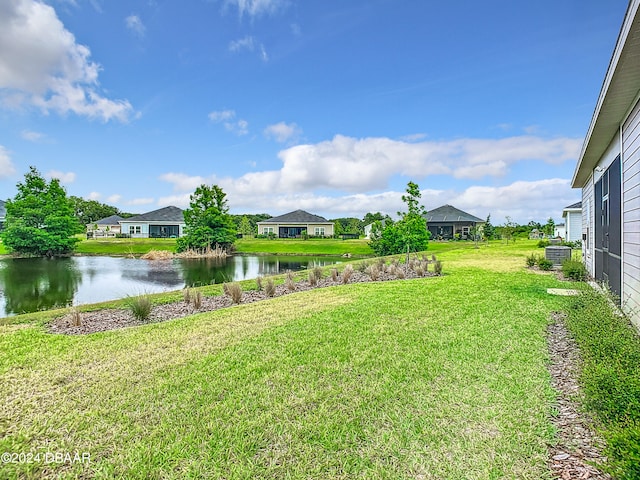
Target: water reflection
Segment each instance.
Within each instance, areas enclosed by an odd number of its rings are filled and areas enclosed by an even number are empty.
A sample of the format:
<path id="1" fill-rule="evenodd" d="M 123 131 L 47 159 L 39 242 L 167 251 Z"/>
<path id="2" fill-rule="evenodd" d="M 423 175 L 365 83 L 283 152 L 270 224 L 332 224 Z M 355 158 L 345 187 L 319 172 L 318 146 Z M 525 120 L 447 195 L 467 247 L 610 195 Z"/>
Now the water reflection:
<path id="1" fill-rule="evenodd" d="M 6 315 L 43 310 L 71 305 L 82 276 L 72 259 L 40 259 L 17 259 L 7 262 L 2 262 L 0 267 L 0 306 L 4 304 L 0 312 Z"/>
<path id="2" fill-rule="evenodd" d="M 341 261 L 341 257 L 275 256 L 236 256 L 223 259 L 178 259 L 162 261 L 96 256 L 53 259 L 0 259 L 0 317 L 78 304 L 106 301 L 144 293 L 155 293 L 179 289 L 185 286 L 199 286 L 253 278 L 316 266 L 330 265 Z"/>

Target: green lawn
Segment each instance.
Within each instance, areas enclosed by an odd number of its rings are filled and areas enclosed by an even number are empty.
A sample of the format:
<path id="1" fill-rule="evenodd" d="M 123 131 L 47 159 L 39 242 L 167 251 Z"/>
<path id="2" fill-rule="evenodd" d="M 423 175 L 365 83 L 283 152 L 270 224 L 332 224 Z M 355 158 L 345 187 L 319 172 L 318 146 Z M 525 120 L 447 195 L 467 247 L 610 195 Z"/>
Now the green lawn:
<path id="1" fill-rule="evenodd" d="M 276 239 L 272 240 L 266 239 L 244 238 L 236 241 L 235 245 L 238 253 L 259 253 L 282 254 L 313 254 L 342 255 L 346 253 L 361 256 L 372 256 L 373 252 L 369 246 L 367 239 L 344 240 L 334 239 L 311 239 L 307 240 L 295 239 Z"/>
<path id="2" fill-rule="evenodd" d="M 160 250 L 175 251 L 176 243 L 175 239 L 130 238 L 129 238 L 111 238 L 107 239 L 83 239 L 77 244 L 76 253 L 80 254 L 99 255 L 128 255 L 130 254 L 139 255 L 147 253 L 151 250 Z"/>
<path id="3" fill-rule="evenodd" d="M 550 274 L 535 274 L 523 269 L 525 256 L 536 249 L 530 241 L 512 245 L 493 244 L 476 249 L 467 244 L 443 244 L 433 249 L 444 263 L 443 277 L 381 283 L 356 284 L 311 291 L 153 325 L 83 336 L 49 335 L 42 328 L 43 313 L 0 327 L 0 452 L 89 452 L 89 464 L 0 463 L 0 478 L 85 475 L 100 478 L 239 478 L 495 479 L 549 479 L 547 446 L 554 434 L 549 418 L 553 410 L 545 332 L 550 311 L 562 309 L 567 299 L 546 294 L 546 288 L 565 286 Z"/>

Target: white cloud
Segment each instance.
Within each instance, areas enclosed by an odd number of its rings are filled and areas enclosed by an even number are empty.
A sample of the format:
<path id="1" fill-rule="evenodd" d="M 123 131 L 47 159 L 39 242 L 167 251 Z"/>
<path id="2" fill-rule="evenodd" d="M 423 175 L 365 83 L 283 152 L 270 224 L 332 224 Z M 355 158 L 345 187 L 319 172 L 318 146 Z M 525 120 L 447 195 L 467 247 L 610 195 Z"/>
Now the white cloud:
<path id="1" fill-rule="evenodd" d="M 98 192 L 90 192 L 88 196 L 88 199 L 97 201 L 98 200 L 101 198 L 101 194 Z"/>
<path id="2" fill-rule="evenodd" d="M 152 198 L 146 197 L 148 198 L 137 198 L 126 202 L 127 205 L 137 206 L 140 205 L 146 205 L 151 204 L 154 202 L 154 198 Z"/>
<path id="3" fill-rule="evenodd" d="M 118 194 L 112 194 L 111 196 L 107 197 L 106 201 L 110 204 L 113 204 L 121 202 L 122 196 Z"/>
<path id="4" fill-rule="evenodd" d="M 162 174 L 159 178 L 173 185 L 173 190 L 177 192 L 193 192 L 199 185 L 213 183 L 215 180 L 214 176 L 208 179 L 201 176 L 191 176 L 181 173 L 170 173 Z"/>
<path id="5" fill-rule="evenodd" d="M 215 123 L 222 123 L 227 131 L 234 133 L 239 136 L 248 134 L 248 121 L 241 119 L 236 120 L 236 114 L 234 110 L 223 110 L 221 111 L 213 111 L 208 114 L 208 118 Z"/>
<path id="6" fill-rule="evenodd" d="M 73 172 L 63 172 L 56 170 L 51 170 L 46 173 L 46 177 L 51 178 L 49 179 L 55 178 L 59 179 L 61 183 L 65 184 L 69 184 L 74 182 L 76 178 L 76 174 Z"/>
<path id="7" fill-rule="evenodd" d="M 239 15 L 241 18 L 246 15 L 252 18 L 258 17 L 264 15 L 271 15 L 284 8 L 289 4 L 289 0 L 225 0 L 224 6 L 228 6 L 237 7 Z"/>
<path id="8" fill-rule="evenodd" d="M 267 138 L 273 139 L 278 142 L 283 143 L 292 140 L 294 140 L 301 135 L 302 131 L 295 123 L 287 124 L 284 122 L 279 122 L 279 123 L 271 125 L 265 128 L 264 133 Z"/>
<path id="9" fill-rule="evenodd" d="M 146 30 L 146 28 L 142 22 L 139 16 L 134 14 L 132 14 L 124 19 L 126 27 L 136 35 L 140 37 L 144 37 Z"/>
<path id="10" fill-rule="evenodd" d="M 4 147 L 0 145 L 0 178 L 6 178 L 15 175 L 16 171 L 13 165 L 8 151 Z"/>
<path id="11" fill-rule="evenodd" d="M 24 129 L 21 133 L 21 137 L 25 140 L 32 142 L 38 142 L 44 139 L 45 135 L 41 133 L 33 131 L 25 130 Z"/>
<path id="12" fill-rule="evenodd" d="M 264 44 L 257 42 L 254 37 L 250 36 L 246 36 L 242 38 L 234 41 L 229 42 L 229 51 L 236 53 L 243 51 L 253 52 L 257 50 L 260 58 L 266 63 L 269 59 L 269 58 Z"/>
<path id="13" fill-rule="evenodd" d="M 86 46 L 77 44 L 75 38 L 59 20 L 53 7 L 35 0 L 14 0 L 0 4 L 0 91 L 0 104 L 9 108 L 17 108 L 28 105 L 39 107 L 44 113 L 54 111 L 64 115 L 69 112 L 106 121 L 115 119 L 125 123 L 133 113 L 132 105 L 127 100 L 110 100 L 98 94 L 98 74 L 101 66 L 90 60 L 90 50 Z"/>

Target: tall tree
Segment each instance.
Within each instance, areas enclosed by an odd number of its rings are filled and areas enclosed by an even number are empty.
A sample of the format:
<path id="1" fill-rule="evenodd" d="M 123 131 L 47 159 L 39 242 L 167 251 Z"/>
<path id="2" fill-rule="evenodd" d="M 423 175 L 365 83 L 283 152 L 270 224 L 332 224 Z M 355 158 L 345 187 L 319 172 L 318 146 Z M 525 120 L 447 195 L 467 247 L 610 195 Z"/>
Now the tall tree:
<path id="1" fill-rule="evenodd" d="M 190 249 L 198 250 L 218 246 L 228 251 L 232 248 L 236 238 L 236 229 L 233 219 L 229 213 L 225 193 L 218 185 L 209 186 L 201 184 L 190 197 L 190 207 L 183 212 L 186 226 L 185 235 L 177 240 L 177 248 L 178 252 Z"/>
<path id="2" fill-rule="evenodd" d="M 4 243 L 10 251 L 21 254 L 39 256 L 55 256 L 67 254 L 73 251 L 78 240 L 73 236 L 79 228 L 64 190 L 61 186 L 59 180 L 54 178 L 47 182 L 36 168 L 31 166 L 29 172 L 25 174 L 25 181 L 17 184 L 18 194 L 13 198 L 6 202 L 6 216 L 5 229 L 2 233 L 2 238 Z"/>
<path id="3" fill-rule="evenodd" d="M 483 227 L 483 233 L 484 237 L 488 240 L 490 240 L 494 238 L 496 233 L 495 228 L 492 224 L 490 218 L 490 214 L 489 214 Z"/>
<path id="4" fill-rule="evenodd" d="M 131 216 L 131 214 L 122 212 L 116 207 L 93 200 L 86 200 L 80 197 L 70 196 L 69 201 L 74 215 L 83 229 L 87 224 L 91 224 L 101 219 L 114 215 L 118 215 L 124 217 Z"/>
<path id="5" fill-rule="evenodd" d="M 547 221 L 547 222 L 543 228 L 544 233 L 548 236 L 550 237 L 554 235 L 555 231 L 555 224 L 554 219 L 550 217 Z"/>
<path id="6" fill-rule="evenodd" d="M 372 230 L 370 245 L 377 255 L 388 255 L 406 252 L 414 252 L 426 250 L 430 236 L 425 218 L 426 210 L 420 203 L 421 193 L 418 185 L 410 181 L 407 186 L 406 194 L 401 197 L 407 208 L 407 212 L 397 212 L 401 219 L 395 223 L 386 221 L 384 226 L 378 221 L 374 222 Z"/>
<path id="7" fill-rule="evenodd" d="M 239 233 L 240 233 L 244 236 L 248 236 L 253 235 L 254 231 L 249 220 L 245 214 L 241 218 L 238 229 Z"/>

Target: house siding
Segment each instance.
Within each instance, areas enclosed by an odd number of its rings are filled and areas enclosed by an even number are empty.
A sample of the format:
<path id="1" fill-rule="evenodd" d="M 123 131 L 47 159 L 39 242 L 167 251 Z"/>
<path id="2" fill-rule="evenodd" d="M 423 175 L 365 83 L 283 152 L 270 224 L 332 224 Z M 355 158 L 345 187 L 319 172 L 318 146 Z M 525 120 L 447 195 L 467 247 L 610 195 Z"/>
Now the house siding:
<path id="1" fill-rule="evenodd" d="M 584 240 L 582 246 L 585 265 L 591 276 L 595 276 L 594 250 L 595 240 L 594 205 L 594 187 L 593 174 L 589 179 L 582 189 L 582 231 Z"/>
<path id="2" fill-rule="evenodd" d="M 622 154 L 622 229 L 623 233 L 622 244 L 623 257 L 622 268 L 622 303 L 632 315 L 632 320 L 640 328 L 640 102 L 637 102 L 622 128 L 623 145 Z"/>
<path id="3" fill-rule="evenodd" d="M 582 213 L 575 211 L 577 212 L 568 212 L 566 219 L 566 240 L 572 242 L 576 241 L 581 240 L 582 218 Z"/>

